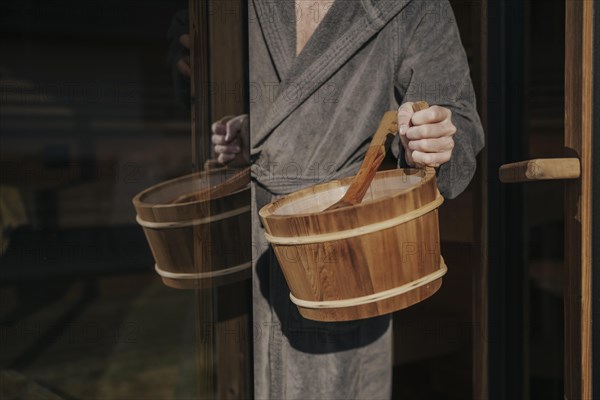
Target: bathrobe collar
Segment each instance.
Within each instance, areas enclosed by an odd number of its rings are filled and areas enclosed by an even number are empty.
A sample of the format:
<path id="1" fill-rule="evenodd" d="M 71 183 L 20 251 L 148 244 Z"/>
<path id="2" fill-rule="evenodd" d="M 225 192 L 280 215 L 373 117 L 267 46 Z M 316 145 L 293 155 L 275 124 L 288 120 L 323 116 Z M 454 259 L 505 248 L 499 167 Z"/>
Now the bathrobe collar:
<path id="1" fill-rule="evenodd" d="M 269 136 L 271 132 L 322 85 L 372 37 L 376 34 L 396 15 L 408 4 L 411 0 L 336 0 L 299 55 L 296 58 L 296 22 L 294 1 L 288 0 L 277 2 L 270 0 L 254 0 L 258 21 L 279 79 L 279 91 L 259 129 L 252 133 L 252 142 L 255 149 Z M 359 3 L 361 7 L 351 7 L 348 3 Z"/>

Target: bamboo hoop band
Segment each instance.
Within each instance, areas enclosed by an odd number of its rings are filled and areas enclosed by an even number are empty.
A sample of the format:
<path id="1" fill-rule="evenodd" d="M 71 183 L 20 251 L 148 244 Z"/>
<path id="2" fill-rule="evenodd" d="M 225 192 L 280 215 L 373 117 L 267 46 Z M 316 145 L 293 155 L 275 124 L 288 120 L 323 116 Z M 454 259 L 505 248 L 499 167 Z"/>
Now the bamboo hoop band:
<path id="1" fill-rule="evenodd" d="M 306 236 L 286 237 L 274 236 L 265 232 L 265 237 L 271 244 L 284 245 L 297 245 L 318 243 L 322 243 L 336 240 L 340 240 L 372 233 L 399 225 L 420 217 L 432 211 L 437 208 L 444 202 L 444 198 L 438 193 L 436 199 L 428 203 L 421 207 L 391 219 L 351 229 L 335 232 Z"/>
<path id="2" fill-rule="evenodd" d="M 447 267 L 442 256 L 440 256 L 440 267 L 437 271 L 398 287 L 381 292 L 354 298 L 340 300 L 318 301 L 313 301 L 298 299 L 290 292 L 290 298 L 293 303 L 300 307 L 314 309 L 337 308 L 343 308 L 357 306 L 371 303 L 383 300 L 403 294 L 430 283 L 440 278 L 445 275 L 447 271 Z"/>
<path id="3" fill-rule="evenodd" d="M 191 280 L 196 279 L 200 279 L 213 278 L 231 274 L 245 270 L 251 268 L 252 264 L 251 262 L 247 262 L 233 267 L 227 268 L 220 270 L 204 272 L 194 273 L 177 273 L 163 270 L 155 263 L 155 269 L 158 274 L 163 277 L 172 279 Z"/>
<path id="4" fill-rule="evenodd" d="M 246 206 L 237 209 L 214 215 L 208 217 L 182 221 L 164 222 L 156 222 L 143 220 L 139 215 L 136 215 L 136 220 L 142 227 L 153 229 L 169 229 L 180 228 L 204 224 L 218 221 L 242 214 L 250 211 L 251 207 L 250 206 Z"/>

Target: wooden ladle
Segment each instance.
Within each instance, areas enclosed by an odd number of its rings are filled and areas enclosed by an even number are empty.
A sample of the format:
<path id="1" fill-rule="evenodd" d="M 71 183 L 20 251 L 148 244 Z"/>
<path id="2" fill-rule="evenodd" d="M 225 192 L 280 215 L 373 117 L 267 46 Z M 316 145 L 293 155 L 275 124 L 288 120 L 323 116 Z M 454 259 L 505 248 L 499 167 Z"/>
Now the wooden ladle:
<path id="1" fill-rule="evenodd" d="M 340 200 L 324 210 L 325 211 L 333 210 L 359 204 L 364 197 L 380 165 L 385 157 L 386 151 L 385 145 L 388 134 L 395 134 L 398 132 L 397 117 L 397 111 L 391 111 L 385 113 L 374 136 L 370 144 L 364 159 L 357 174 L 344 195 Z M 425 109 L 429 107 L 428 103 L 423 101 L 413 103 L 413 111 L 416 112 Z"/>

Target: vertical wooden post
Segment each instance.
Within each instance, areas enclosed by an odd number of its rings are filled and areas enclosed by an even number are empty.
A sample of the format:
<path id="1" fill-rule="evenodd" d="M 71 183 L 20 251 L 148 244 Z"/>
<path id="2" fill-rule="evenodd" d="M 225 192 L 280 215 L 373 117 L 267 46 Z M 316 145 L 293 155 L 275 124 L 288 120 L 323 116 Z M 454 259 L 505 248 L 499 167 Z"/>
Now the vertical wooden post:
<path id="1" fill-rule="evenodd" d="M 245 2 L 240 0 L 209 0 L 209 15 L 210 57 L 209 61 L 211 78 L 210 87 L 211 116 L 213 121 L 228 115 L 239 115 L 247 112 L 246 96 L 246 70 L 248 66 L 246 47 L 246 15 Z M 251 353 L 252 337 L 251 325 L 252 295 L 250 280 L 216 288 L 218 304 L 216 324 L 216 361 L 217 399 L 233 399 L 251 398 L 253 390 Z M 245 245 L 251 246 L 250 237 Z"/>
<path id="2" fill-rule="evenodd" d="M 191 101 L 192 169 L 194 173 L 200 171 L 209 153 L 210 113 L 209 91 L 210 73 L 207 62 L 209 54 L 208 19 L 208 2 L 201 0 L 189 0 L 190 48 L 190 66 L 191 70 L 190 83 Z M 214 366 L 215 362 L 214 329 L 214 293 L 210 284 L 202 282 L 196 290 L 196 350 L 198 397 L 202 399 L 210 399 L 215 397 L 215 379 Z M 210 250 L 212 246 L 210 229 L 207 224 L 194 226 L 193 232 L 194 238 L 194 258 L 195 270 L 200 271 L 202 266 L 211 262 Z M 209 202 L 203 204 L 205 215 L 210 215 Z"/>
<path id="3" fill-rule="evenodd" d="M 476 222 L 480 227 L 479 236 L 480 240 L 478 252 L 480 263 L 479 268 L 473 268 L 473 290 L 472 301 L 473 325 L 472 336 L 473 340 L 472 359 L 472 372 L 473 382 L 472 393 L 474 399 L 488 399 L 488 393 L 488 269 L 487 249 L 488 235 L 488 188 L 487 184 L 488 168 L 487 146 L 482 152 L 478 166 L 480 180 L 479 187 L 480 201 L 479 216 Z M 478 27 L 475 31 L 479 33 L 478 55 L 480 60 L 479 77 L 479 94 L 478 103 L 484 131 L 487 132 L 488 93 L 487 86 L 488 82 L 487 75 L 488 46 L 487 25 L 488 17 L 487 0 L 476 3 L 479 7 L 474 7 L 473 20 L 480 21 Z"/>
<path id="4" fill-rule="evenodd" d="M 247 111 L 246 80 L 247 56 L 245 36 L 247 19 L 244 0 L 189 0 L 191 45 L 190 50 L 191 71 L 192 141 L 194 170 L 198 171 L 211 154 L 210 129 L 211 123 L 227 115 L 240 115 Z M 252 397 L 251 318 L 252 302 L 251 281 L 247 280 L 219 287 L 201 287 L 197 289 L 198 314 L 197 319 L 200 339 L 198 343 L 199 374 L 199 396 L 221 399 L 243 399 Z M 210 242 L 210 232 L 199 232 L 198 241 L 205 243 L 200 256 L 204 262 L 210 262 L 210 252 L 220 244 Z M 242 245 L 251 246 L 251 237 Z"/>
<path id="5" fill-rule="evenodd" d="M 194 172 L 200 171 L 204 160 L 208 159 L 210 152 L 210 126 L 211 114 L 210 89 L 211 79 L 209 65 L 210 54 L 209 49 L 210 44 L 209 29 L 208 0 L 189 0 L 190 43 L 191 93 L 191 115 L 192 137 L 192 168 Z"/>
<path id="6" fill-rule="evenodd" d="M 579 180 L 566 181 L 565 204 L 565 292 L 564 296 L 565 324 L 565 399 L 592 399 L 591 366 L 591 226 L 592 172 L 591 168 L 592 154 L 592 90 L 593 28 L 594 1 L 584 0 L 566 0 L 565 35 L 565 148 L 568 156 L 580 158 L 581 176 Z"/>
<path id="7" fill-rule="evenodd" d="M 212 0 L 210 2 L 209 22 L 210 46 L 211 52 L 209 61 L 211 80 L 210 85 L 212 119 L 217 120 L 226 115 L 239 115 L 248 112 L 246 103 L 247 93 L 246 71 L 248 67 L 247 58 L 247 22 L 245 2 L 241 0 Z"/>
<path id="8" fill-rule="evenodd" d="M 211 2 L 211 10 L 209 18 L 211 57 L 210 61 L 212 118 L 216 121 L 226 115 L 239 115 L 248 112 L 246 101 L 247 91 L 246 72 L 248 67 L 246 45 L 246 15 L 245 2 L 241 0 L 221 0 Z M 218 288 L 217 333 L 216 339 L 217 353 L 217 393 L 219 399 L 244 399 L 251 398 L 253 393 L 251 348 L 252 342 L 251 318 L 252 312 L 252 288 L 251 281 L 247 280 Z M 247 246 L 253 242 L 248 238 Z"/>

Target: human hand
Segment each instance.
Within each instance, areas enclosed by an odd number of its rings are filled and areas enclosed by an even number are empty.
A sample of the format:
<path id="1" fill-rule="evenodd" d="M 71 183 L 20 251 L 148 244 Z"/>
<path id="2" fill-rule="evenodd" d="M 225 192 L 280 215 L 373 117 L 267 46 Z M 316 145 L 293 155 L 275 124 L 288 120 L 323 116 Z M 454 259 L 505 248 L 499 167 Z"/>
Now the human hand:
<path id="1" fill-rule="evenodd" d="M 437 168 L 451 159 L 454 142 L 453 136 L 457 130 L 451 120 L 451 110 L 435 105 L 421 111 L 413 112 L 413 102 L 406 102 L 398 108 L 398 126 L 400 139 L 405 151 L 405 160 L 412 167 L 428 166 Z"/>
<path id="2" fill-rule="evenodd" d="M 185 56 L 187 57 L 182 57 L 177 60 L 176 67 L 180 73 L 190 79 L 191 74 L 191 70 L 189 60 L 189 56 Z M 190 45 L 190 38 L 189 34 L 182 34 L 179 39 L 180 44 L 189 51 Z"/>
<path id="3" fill-rule="evenodd" d="M 235 160 L 235 164 L 249 164 L 249 149 L 248 145 L 249 141 L 249 119 L 247 114 L 243 114 L 232 118 L 225 117 L 219 121 L 212 124 L 212 132 L 211 140 L 214 146 L 214 150 L 217 156 L 217 160 L 222 164 L 228 164 Z"/>

